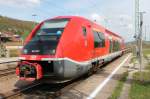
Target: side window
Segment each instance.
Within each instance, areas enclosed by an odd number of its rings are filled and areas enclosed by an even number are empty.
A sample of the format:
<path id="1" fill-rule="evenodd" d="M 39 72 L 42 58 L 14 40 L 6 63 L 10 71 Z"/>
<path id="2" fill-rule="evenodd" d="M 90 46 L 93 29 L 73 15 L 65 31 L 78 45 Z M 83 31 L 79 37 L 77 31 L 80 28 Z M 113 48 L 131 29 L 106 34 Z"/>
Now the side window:
<path id="1" fill-rule="evenodd" d="M 87 36 L 87 32 L 86 27 L 82 27 L 82 31 L 84 36 L 86 37 Z"/>
<path id="2" fill-rule="evenodd" d="M 94 37 L 94 47 L 97 48 L 104 47 L 105 45 L 105 38 L 103 33 L 95 31 L 93 31 Z"/>
<path id="3" fill-rule="evenodd" d="M 112 53 L 113 43 L 111 39 L 110 38 L 109 43 L 110 41 L 109 52 Z"/>
<path id="4" fill-rule="evenodd" d="M 94 47 L 96 48 L 100 47 L 100 40 L 97 32 L 95 31 L 93 31 L 94 37 Z"/>
<path id="5" fill-rule="evenodd" d="M 117 41 L 117 51 L 121 50 L 120 49 L 120 43 L 121 42 Z"/>
<path id="6" fill-rule="evenodd" d="M 99 32 L 98 33 L 99 37 L 101 41 L 101 46 L 99 47 L 105 47 L 105 37 L 103 33 Z"/>
<path id="7" fill-rule="evenodd" d="M 114 39 L 113 44 L 113 52 L 117 51 L 116 50 L 116 41 Z"/>
<path id="8" fill-rule="evenodd" d="M 119 41 L 113 41 L 113 52 L 121 50 L 120 49 L 120 45 Z"/>

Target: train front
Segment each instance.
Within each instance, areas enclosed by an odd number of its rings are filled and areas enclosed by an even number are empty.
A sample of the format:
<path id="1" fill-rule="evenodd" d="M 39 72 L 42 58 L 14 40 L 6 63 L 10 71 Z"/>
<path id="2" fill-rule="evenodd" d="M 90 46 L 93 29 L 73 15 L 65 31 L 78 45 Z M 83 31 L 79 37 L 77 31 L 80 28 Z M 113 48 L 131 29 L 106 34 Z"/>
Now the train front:
<path id="1" fill-rule="evenodd" d="M 60 43 L 60 39 L 65 29 L 67 24 L 69 23 L 69 19 L 56 19 L 58 18 L 49 20 L 43 22 L 34 29 L 27 38 L 26 43 L 22 50 L 22 53 L 20 57 L 20 61 L 16 69 L 16 74 L 19 76 L 20 80 L 24 80 L 31 81 L 38 80 L 44 78 L 46 78 L 61 79 L 61 76 L 63 76 L 63 62 L 61 59 L 62 55 L 62 45 L 58 43 Z M 62 77 L 62 79 L 64 78 Z"/>

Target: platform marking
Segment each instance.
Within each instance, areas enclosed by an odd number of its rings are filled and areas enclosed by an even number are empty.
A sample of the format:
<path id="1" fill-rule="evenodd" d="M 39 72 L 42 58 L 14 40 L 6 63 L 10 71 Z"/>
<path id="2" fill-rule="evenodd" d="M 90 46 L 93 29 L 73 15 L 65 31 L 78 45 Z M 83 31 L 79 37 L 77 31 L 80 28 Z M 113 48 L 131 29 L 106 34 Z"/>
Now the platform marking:
<path id="1" fill-rule="evenodd" d="M 123 65 L 131 55 L 130 53 L 122 62 L 121 64 L 120 62 L 120 64 L 108 77 L 100 84 L 98 86 L 87 98 L 88 99 L 94 99 L 96 96 L 108 82 L 113 76 L 120 68 L 120 67 L 124 66 Z"/>

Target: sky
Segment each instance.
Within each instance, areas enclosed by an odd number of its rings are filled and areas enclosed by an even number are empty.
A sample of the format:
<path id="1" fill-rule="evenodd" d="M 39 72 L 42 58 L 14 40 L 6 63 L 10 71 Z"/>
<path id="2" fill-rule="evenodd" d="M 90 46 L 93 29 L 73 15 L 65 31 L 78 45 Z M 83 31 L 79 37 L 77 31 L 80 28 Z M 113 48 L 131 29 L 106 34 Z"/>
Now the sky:
<path id="1" fill-rule="evenodd" d="M 0 15 L 14 18 L 24 20 L 35 21 L 39 22 L 48 18 L 51 18 L 57 16 L 71 15 L 82 16 L 91 20 L 96 20 L 98 24 L 100 24 L 114 32 L 120 35 L 124 38 L 126 42 L 134 40 L 133 38 L 134 34 L 134 14 L 135 9 L 134 1 L 136 0 L 0 0 Z M 146 12 L 144 16 L 144 31 L 146 26 L 147 34 L 145 39 L 150 40 L 150 10 L 149 3 L 150 5 L 150 0 L 140 0 L 140 11 L 144 11 Z M 32 16 L 35 15 L 37 16 Z"/>

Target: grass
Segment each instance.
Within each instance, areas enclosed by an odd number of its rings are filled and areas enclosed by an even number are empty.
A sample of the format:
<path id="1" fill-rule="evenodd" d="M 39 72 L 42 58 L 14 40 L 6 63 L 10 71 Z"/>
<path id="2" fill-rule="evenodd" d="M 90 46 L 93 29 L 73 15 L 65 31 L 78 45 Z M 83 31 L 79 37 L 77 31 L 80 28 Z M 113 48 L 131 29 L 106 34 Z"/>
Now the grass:
<path id="1" fill-rule="evenodd" d="M 133 74 L 133 80 L 131 85 L 130 94 L 129 93 L 130 99 L 148 99 L 150 96 L 150 72 L 149 71 L 147 72 L 142 72 L 142 81 L 140 81 L 140 72 L 137 72 Z"/>
<path id="2" fill-rule="evenodd" d="M 0 31 L 3 32 L 11 32 L 15 34 L 24 35 L 22 34 L 26 31 L 30 31 L 29 32 L 33 29 L 33 26 L 35 23 L 31 21 L 26 21 L 15 19 L 2 16 L 0 16 Z"/>
<path id="3" fill-rule="evenodd" d="M 149 55 L 150 55 L 150 49 L 143 49 L 143 54 L 144 56 Z"/>
<path id="4" fill-rule="evenodd" d="M 130 99 L 149 99 L 150 95 L 150 84 L 142 84 L 137 81 L 134 81 L 132 84 L 130 92 Z"/>
<path id="5" fill-rule="evenodd" d="M 130 61 L 130 63 L 135 63 L 137 59 L 136 57 L 132 57 Z"/>
<path id="6" fill-rule="evenodd" d="M 150 71 L 150 63 L 148 63 L 148 64 L 145 68 L 145 69 Z"/>
<path id="7" fill-rule="evenodd" d="M 145 71 L 142 71 L 140 75 L 140 72 L 138 72 L 134 73 L 132 78 L 133 78 L 131 85 L 131 87 L 129 93 L 129 99 L 149 99 L 150 97 L 150 64 L 149 62 L 145 68 Z M 150 54 L 150 48 L 145 48 L 147 49 L 143 49 L 143 54 L 146 59 L 148 54 L 149 56 Z M 130 60 L 132 61 L 130 62 L 134 62 L 134 58 Z"/>
<path id="8" fill-rule="evenodd" d="M 149 59 L 148 60 L 148 55 L 150 55 L 150 48 L 148 49 L 144 49 L 143 52 L 144 57 L 146 58 L 149 63 L 148 64 L 145 68 L 145 69 L 150 71 L 150 62 L 148 61 Z"/>
<path id="9" fill-rule="evenodd" d="M 137 72 L 133 74 L 133 81 L 132 82 L 129 97 L 130 95 L 130 99 L 149 99 L 150 95 L 150 64 L 149 62 L 145 68 L 146 71 L 142 71 L 140 75 L 140 72 Z M 149 54 L 149 51 L 145 51 L 144 53 L 145 55 Z"/>
<path id="10" fill-rule="evenodd" d="M 124 72 L 121 77 L 122 78 L 118 81 L 117 85 L 114 90 L 112 94 L 109 98 L 110 99 L 118 99 L 119 98 L 124 84 L 127 78 L 128 74 L 128 72 Z"/>
<path id="11" fill-rule="evenodd" d="M 10 52 L 9 53 L 10 55 L 8 56 L 13 57 L 18 57 L 20 54 L 20 50 L 16 49 L 12 49 L 14 50 L 9 50 Z"/>

